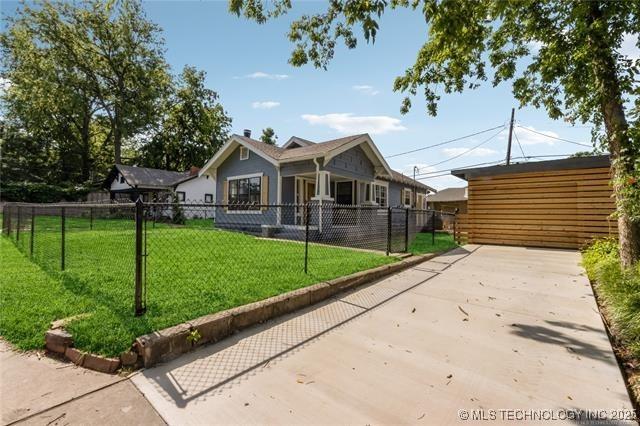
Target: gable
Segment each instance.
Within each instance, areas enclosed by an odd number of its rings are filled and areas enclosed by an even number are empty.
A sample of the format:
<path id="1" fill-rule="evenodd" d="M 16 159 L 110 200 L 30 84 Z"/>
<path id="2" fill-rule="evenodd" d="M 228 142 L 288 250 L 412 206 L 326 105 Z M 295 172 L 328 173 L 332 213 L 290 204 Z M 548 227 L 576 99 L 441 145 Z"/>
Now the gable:
<path id="1" fill-rule="evenodd" d="M 360 145 L 358 145 L 339 154 L 330 159 L 324 167 L 327 170 L 333 173 L 345 176 L 372 180 L 376 176 L 375 167 Z"/>

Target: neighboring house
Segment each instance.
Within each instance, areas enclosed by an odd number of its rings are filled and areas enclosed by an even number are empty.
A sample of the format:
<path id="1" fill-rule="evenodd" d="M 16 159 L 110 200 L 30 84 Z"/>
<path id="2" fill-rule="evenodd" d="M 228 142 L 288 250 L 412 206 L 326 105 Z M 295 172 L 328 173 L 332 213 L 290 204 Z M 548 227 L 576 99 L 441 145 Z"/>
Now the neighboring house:
<path id="1" fill-rule="evenodd" d="M 427 195 L 427 204 L 429 209 L 450 213 L 467 213 L 468 187 L 464 187 L 462 188 L 448 188 L 441 190 L 434 194 Z"/>
<path id="2" fill-rule="evenodd" d="M 108 189 L 112 200 L 127 200 L 134 201 L 141 197 L 146 202 L 171 202 L 171 195 L 174 191 L 180 203 L 198 203 L 213 204 L 214 200 L 215 182 L 209 175 L 199 175 L 199 169 L 193 166 L 189 171 L 181 172 L 116 164 L 111 171 L 104 183 L 104 187 Z M 211 217 L 213 209 L 198 209 L 194 208 L 184 212 L 188 217 L 203 216 Z"/>
<path id="3" fill-rule="evenodd" d="M 400 206 L 426 208 L 425 195 L 436 190 L 391 170 L 368 134 L 362 134 L 316 143 L 294 136 L 281 147 L 270 145 L 250 138 L 250 132 L 245 132 L 245 136 L 233 135 L 223 147 L 201 169 L 200 176 L 210 175 L 216 181 L 215 202 L 230 206 L 216 213 L 216 223 L 247 221 L 250 215 L 259 215 L 269 209 L 256 205 L 314 203 L 340 205 Z M 299 208 L 292 214 L 265 215 L 259 222 L 278 224 L 300 224 L 304 222 L 303 209 Z"/>

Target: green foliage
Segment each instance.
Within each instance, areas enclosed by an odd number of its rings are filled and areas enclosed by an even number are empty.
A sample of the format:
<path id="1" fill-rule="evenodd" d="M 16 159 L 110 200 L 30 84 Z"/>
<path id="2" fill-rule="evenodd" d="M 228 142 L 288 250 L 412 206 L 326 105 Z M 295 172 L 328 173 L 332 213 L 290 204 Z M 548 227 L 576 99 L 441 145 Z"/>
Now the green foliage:
<path id="1" fill-rule="evenodd" d="M 217 93 L 205 87 L 205 71 L 199 71 L 192 67 L 186 66 L 171 93 L 164 106 L 164 115 L 158 130 L 147 142 L 143 142 L 141 149 L 141 158 L 144 166 L 174 170 L 186 170 L 193 166 L 202 166 L 226 142 L 231 124 L 231 120 L 219 102 Z"/>
<path id="2" fill-rule="evenodd" d="M 132 220 L 94 220 L 94 231 L 89 231 L 89 218 L 68 218 L 66 240 L 67 257 L 65 273 L 54 272 L 59 260 L 59 217 L 39 217 L 35 229 L 51 231 L 38 233 L 36 239 L 37 263 L 45 265 L 43 270 L 31 262 L 6 237 L 0 237 L 0 251 L 2 255 L 2 272 L 0 276 L 0 334 L 21 349 L 41 348 L 44 343 L 44 334 L 51 321 L 82 313 L 92 315 L 72 322 L 68 327 L 79 349 L 114 357 L 129 348 L 134 339 L 138 336 L 212 313 L 253 302 L 340 276 L 394 262 L 398 258 L 335 247 L 309 245 L 309 275 L 303 272 L 303 246 L 296 242 L 265 240 L 244 234 L 212 229 L 191 228 L 188 220 L 185 228 L 165 224 L 149 225 L 147 231 L 148 256 L 147 260 L 148 298 L 146 315 L 133 317 L 133 276 L 135 231 Z M 20 239 L 29 238 L 27 229 Z M 244 271 L 249 263 L 251 270 Z"/>
<path id="3" fill-rule="evenodd" d="M 262 142 L 271 145 L 276 145 L 277 141 L 277 136 L 274 130 L 270 127 L 266 127 L 268 128 L 263 129 L 260 139 Z"/>
<path id="4" fill-rule="evenodd" d="M 606 307 L 606 311 L 613 324 L 614 331 L 619 338 L 627 344 L 636 357 L 640 357 L 640 262 L 630 268 L 625 269 L 621 267 L 617 243 L 613 238 L 595 242 L 583 251 L 583 263 L 590 279 L 594 282 L 597 294 Z"/>
<path id="5" fill-rule="evenodd" d="M 174 192 L 172 195 L 172 211 L 171 220 L 173 224 L 184 225 L 186 222 L 186 218 L 183 211 L 182 207 L 180 204 L 177 194 Z"/>
<path id="6" fill-rule="evenodd" d="M 187 337 L 187 341 L 193 345 L 197 343 L 201 338 L 202 337 L 200 333 L 197 329 L 194 329 L 190 331 Z"/>
<path id="7" fill-rule="evenodd" d="M 51 203 L 63 201 L 83 201 L 92 188 L 82 186 L 64 187 L 40 183 L 23 182 L 25 183 L 3 183 L 0 197 L 1 201 L 18 202 Z"/>

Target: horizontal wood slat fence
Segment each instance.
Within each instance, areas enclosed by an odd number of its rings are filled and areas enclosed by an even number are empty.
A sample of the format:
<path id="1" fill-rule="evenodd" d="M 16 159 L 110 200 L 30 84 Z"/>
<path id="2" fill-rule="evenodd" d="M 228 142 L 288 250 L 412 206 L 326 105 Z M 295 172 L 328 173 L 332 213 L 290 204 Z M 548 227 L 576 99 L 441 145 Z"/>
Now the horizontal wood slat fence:
<path id="1" fill-rule="evenodd" d="M 457 242 L 560 248 L 579 248 L 594 238 L 617 234 L 617 221 L 610 216 L 616 209 L 610 185 L 610 171 L 608 167 L 508 174 L 468 178 L 468 213 L 458 215 L 455 229 Z"/>

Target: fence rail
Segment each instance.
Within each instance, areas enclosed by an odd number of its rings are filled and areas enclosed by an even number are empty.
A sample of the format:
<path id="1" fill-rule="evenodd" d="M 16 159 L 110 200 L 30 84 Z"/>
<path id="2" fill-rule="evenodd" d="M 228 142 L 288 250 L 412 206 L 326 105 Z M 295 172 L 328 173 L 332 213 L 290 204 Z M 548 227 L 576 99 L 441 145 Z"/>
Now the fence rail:
<path id="1" fill-rule="evenodd" d="M 409 251 L 418 233 L 431 232 L 434 243 L 436 230 L 453 224 L 453 234 L 458 239 L 455 217 L 447 213 L 398 207 L 350 206 L 325 203 L 266 205 L 257 204 L 147 203 L 140 200 L 136 203 L 52 204 L 7 203 L 3 206 L 2 231 L 19 249 L 45 270 L 70 274 L 82 282 L 99 279 L 107 286 L 119 289 L 116 297 L 132 299 L 135 315 L 141 315 L 147 310 L 147 287 L 159 293 L 168 287 L 186 299 L 207 298 L 215 301 L 222 289 L 242 303 L 245 289 L 252 294 L 265 286 L 263 297 L 269 297 L 273 291 L 286 291 L 302 281 L 311 283 L 354 272 L 385 262 L 384 257 Z M 163 302 L 159 296 L 151 302 L 155 309 L 162 309 Z M 260 286 L 268 280 L 276 285 Z"/>

